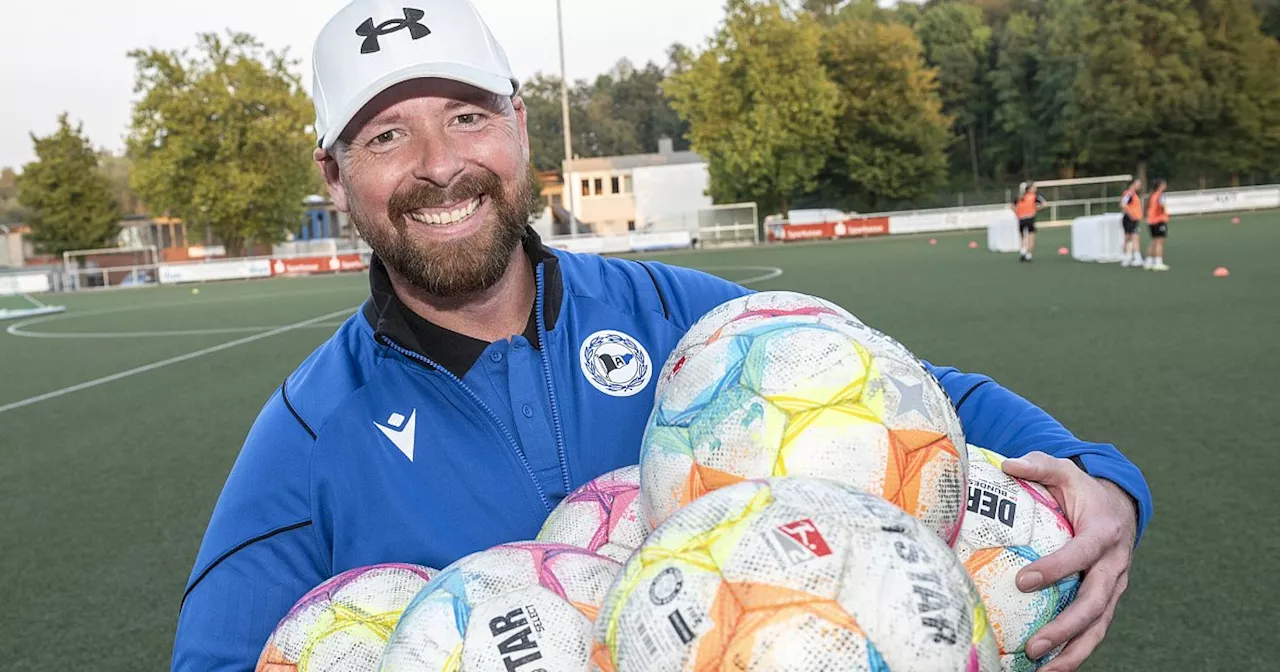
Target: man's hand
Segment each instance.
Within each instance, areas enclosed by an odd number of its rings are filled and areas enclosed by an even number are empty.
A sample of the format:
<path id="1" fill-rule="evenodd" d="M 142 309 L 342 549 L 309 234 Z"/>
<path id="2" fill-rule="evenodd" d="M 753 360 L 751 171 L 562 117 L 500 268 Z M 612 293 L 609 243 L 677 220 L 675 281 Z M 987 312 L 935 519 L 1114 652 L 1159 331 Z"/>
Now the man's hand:
<path id="1" fill-rule="evenodd" d="M 1113 619 L 1117 602 L 1127 586 L 1137 525 L 1135 505 L 1127 493 L 1110 481 L 1091 477 L 1070 460 L 1033 452 L 1023 457 L 1004 461 L 1003 470 L 1010 475 L 1042 484 L 1053 494 L 1074 528 L 1075 537 L 1061 549 L 1034 562 L 1021 570 L 1016 579 L 1018 588 L 1025 592 L 1036 591 L 1077 572 L 1083 573 L 1083 581 L 1074 602 L 1056 618 L 1037 632 L 1025 648 L 1026 655 L 1034 661 L 1065 642 L 1068 646 L 1041 672 L 1068 672 L 1077 669 L 1103 639 Z"/>

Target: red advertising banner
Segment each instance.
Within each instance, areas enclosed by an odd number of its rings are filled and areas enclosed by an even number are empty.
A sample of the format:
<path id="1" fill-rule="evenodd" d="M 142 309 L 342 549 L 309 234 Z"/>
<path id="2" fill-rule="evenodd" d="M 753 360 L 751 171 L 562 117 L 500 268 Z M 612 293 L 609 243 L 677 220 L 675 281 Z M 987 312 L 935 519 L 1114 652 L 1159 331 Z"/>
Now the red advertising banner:
<path id="1" fill-rule="evenodd" d="M 302 257 L 272 260 L 271 267 L 272 275 L 301 275 L 327 273 L 355 271 L 364 270 L 366 267 L 358 254 L 342 254 L 333 256 Z"/>
<path id="2" fill-rule="evenodd" d="M 770 240 L 787 241 L 875 236 L 889 234 L 889 221 L 887 217 L 874 217 L 872 218 L 854 218 L 841 221 L 799 224 L 783 223 L 770 226 L 768 233 Z"/>

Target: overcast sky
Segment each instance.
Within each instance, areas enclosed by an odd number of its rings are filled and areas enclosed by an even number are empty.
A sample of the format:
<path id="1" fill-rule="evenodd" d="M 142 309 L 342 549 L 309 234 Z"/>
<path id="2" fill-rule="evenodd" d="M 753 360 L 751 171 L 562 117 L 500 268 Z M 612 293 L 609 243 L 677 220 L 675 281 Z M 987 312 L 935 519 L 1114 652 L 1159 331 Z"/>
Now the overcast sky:
<path id="1" fill-rule="evenodd" d="M 192 46 L 196 33 L 232 29 L 251 33 L 275 50 L 288 47 L 292 55 L 303 60 L 298 68 L 309 91 L 311 46 L 321 26 L 346 0 L 0 0 L 0 162 L 0 166 L 19 167 L 34 158 L 29 133 L 49 134 L 62 110 L 81 122 L 95 146 L 121 150 L 133 99 L 133 62 L 125 55 L 131 49 L 153 47 L 171 49 Z M 639 64 L 649 60 L 665 61 L 665 47 L 677 41 L 701 48 L 722 17 L 722 0 L 562 0 L 565 14 L 566 56 L 570 80 L 593 77 L 624 56 Z M 506 50 L 517 77 L 525 78 L 540 70 L 557 74 L 559 70 L 554 0 L 473 0 Z"/>

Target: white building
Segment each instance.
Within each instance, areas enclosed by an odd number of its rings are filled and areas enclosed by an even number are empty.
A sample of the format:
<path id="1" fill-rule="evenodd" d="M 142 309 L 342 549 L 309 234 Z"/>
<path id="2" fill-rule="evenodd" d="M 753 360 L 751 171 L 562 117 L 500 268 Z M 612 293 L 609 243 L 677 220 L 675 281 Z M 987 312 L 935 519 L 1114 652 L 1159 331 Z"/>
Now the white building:
<path id="1" fill-rule="evenodd" d="M 693 151 L 676 152 L 670 139 L 659 140 L 659 153 L 590 158 L 577 158 L 564 164 L 565 188 L 572 189 L 570 198 L 573 214 L 599 235 L 625 235 L 628 231 L 696 229 L 698 210 L 710 207 L 713 200 L 708 196 L 709 178 L 706 162 Z"/>

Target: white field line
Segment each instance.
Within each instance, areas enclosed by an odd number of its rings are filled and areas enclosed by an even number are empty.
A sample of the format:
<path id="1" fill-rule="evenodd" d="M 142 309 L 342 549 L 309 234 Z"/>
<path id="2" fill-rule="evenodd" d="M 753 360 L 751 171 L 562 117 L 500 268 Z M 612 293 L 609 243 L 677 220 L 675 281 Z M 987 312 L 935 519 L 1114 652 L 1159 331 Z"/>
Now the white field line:
<path id="1" fill-rule="evenodd" d="M 66 387 L 39 395 L 0 406 L 0 413 L 6 412 L 119 380 L 250 343 L 352 313 L 356 308 L 345 309 L 242 338 L 130 369 L 86 382 Z"/>
<path id="2" fill-rule="evenodd" d="M 697 269 L 705 272 L 722 271 L 763 271 L 764 273 L 757 276 L 753 276 L 743 280 L 729 281 L 741 285 L 747 285 L 774 279 L 783 275 L 784 271 L 780 267 L 766 266 L 729 265 L 731 266 L 704 266 Z"/>

